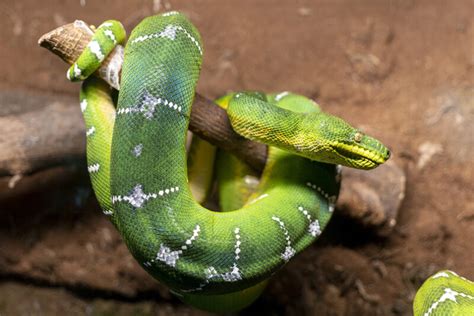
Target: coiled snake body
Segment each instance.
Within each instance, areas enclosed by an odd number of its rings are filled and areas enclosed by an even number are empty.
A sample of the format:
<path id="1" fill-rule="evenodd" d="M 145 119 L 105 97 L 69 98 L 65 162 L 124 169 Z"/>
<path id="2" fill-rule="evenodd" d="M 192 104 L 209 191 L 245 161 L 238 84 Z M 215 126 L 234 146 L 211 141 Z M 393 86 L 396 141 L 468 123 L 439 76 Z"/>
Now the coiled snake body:
<path id="1" fill-rule="evenodd" d="M 242 136 L 270 145 L 267 162 L 259 184 L 248 198 L 241 202 L 232 202 L 231 194 L 222 192 L 224 213 L 207 210 L 195 200 L 188 183 L 186 136 L 203 50 L 199 33 L 184 16 L 175 11 L 147 18 L 133 30 L 126 46 L 117 109 L 113 105 L 108 86 L 104 82 L 91 77 L 84 82 L 81 92 L 81 107 L 87 127 L 87 150 L 88 168 L 95 193 L 105 214 L 109 215 L 135 258 L 147 272 L 171 288 L 181 299 L 198 307 L 219 311 L 240 309 L 255 300 L 263 289 L 267 279 L 296 254 L 308 246 L 320 235 L 330 218 L 339 190 L 338 164 L 364 169 L 373 168 L 389 159 L 389 150 L 378 141 L 362 133 L 338 118 L 321 112 L 314 102 L 298 95 L 284 93 L 276 95 L 245 92 L 228 95 L 217 102 L 226 109 L 233 128 Z M 119 21 L 107 21 L 98 28 L 91 42 L 67 73 L 70 80 L 83 80 L 93 73 L 111 50 L 125 40 L 125 33 Z M 232 167 L 220 167 L 221 173 L 232 173 Z"/>

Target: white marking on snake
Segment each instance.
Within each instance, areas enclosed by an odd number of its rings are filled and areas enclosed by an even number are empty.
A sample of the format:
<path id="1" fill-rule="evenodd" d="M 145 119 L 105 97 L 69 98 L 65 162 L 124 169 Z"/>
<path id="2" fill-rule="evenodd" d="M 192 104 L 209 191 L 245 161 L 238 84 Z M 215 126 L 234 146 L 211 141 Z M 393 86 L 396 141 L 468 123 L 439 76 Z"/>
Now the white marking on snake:
<path id="1" fill-rule="evenodd" d="M 424 316 L 428 316 L 442 303 L 448 300 L 450 300 L 456 303 L 457 303 L 456 296 L 460 296 L 464 298 L 468 298 L 469 299 L 474 300 L 474 296 L 473 296 L 455 291 L 450 288 L 444 288 L 444 292 L 442 296 L 429 307 L 428 311 L 424 313 Z"/>
<path id="2" fill-rule="evenodd" d="M 320 235 L 321 234 L 321 230 L 320 225 L 318 220 L 314 220 L 316 221 L 311 222 L 308 229 L 310 234 L 314 237 L 316 237 Z"/>
<path id="3" fill-rule="evenodd" d="M 90 173 L 94 173 L 98 172 L 100 168 L 100 164 L 96 163 L 95 164 L 89 165 L 88 168 L 88 172 Z"/>
<path id="4" fill-rule="evenodd" d="M 450 276 L 449 274 L 443 271 L 444 272 L 439 272 L 432 276 L 431 278 L 434 279 L 441 277 L 444 277 L 449 278 Z"/>
<path id="5" fill-rule="evenodd" d="M 185 293 L 200 291 L 209 284 L 211 280 L 216 279 L 221 279 L 227 282 L 234 282 L 242 279 L 239 268 L 235 262 L 228 272 L 218 273 L 215 267 L 211 266 L 205 269 L 204 273 L 206 278 L 204 282 L 194 289 L 180 290 Z"/>
<path id="6" fill-rule="evenodd" d="M 175 40 L 176 36 L 176 31 L 178 30 L 178 26 L 172 25 L 167 25 L 164 31 L 161 32 L 159 36 L 162 37 L 166 37 L 172 40 Z"/>
<path id="7" fill-rule="evenodd" d="M 328 210 L 330 213 L 333 213 L 335 208 L 335 204 L 333 203 L 329 203 Z"/>
<path id="8" fill-rule="evenodd" d="M 235 263 L 232 267 L 231 271 L 227 272 L 224 273 L 220 275 L 224 281 L 229 282 L 234 282 L 242 279 L 239 269 Z"/>
<path id="9" fill-rule="evenodd" d="M 241 250 L 240 246 L 241 244 L 240 228 L 236 227 L 234 230 L 235 241 L 234 248 L 234 252 L 235 256 L 234 257 L 235 261 L 230 270 L 226 272 L 222 273 L 218 273 L 216 269 L 212 266 L 211 266 L 205 270 L 206 278 L 206 284 L 202 284 L 201 288 L 207 284 L 208 284 L 211 279 L 216 278 L 220 278 L 227 282 L 234 282 L 242 279 L 239 268 L 238 269 L 237 263 L 240 258 L 240 254 Z"/>
<path id="10" fill-rule="evenodd" d="M 85 99 L 81 101 L 80 104 L 81 112 L 84 113 L 87 108 L 88 104 L 87 99 Z"/>
<path id="11" fill-rule="evenodd" d="M 141 105 L 137 106 L 120 108 L 117 112 L 118 115 L 125 114 L 143 113 L 144 117 L 148 119 L 152 119 L 154 114 L 156 110 L 156 106 L 162 104 L 175 111 L 179 113 L 181 112 L 182 108 L 175 103 L 166 99 L 160 97 L 156 97 L 146 91 L 143 95 L 143 100 Z"/>
<path id="12" fill-rule="evenodd" d="M 197 287 L 192 289 L 182 290 L 181 291 L 186 293 L 200 291 L 209 284 L 212 279 L 221 279 L 227 282 L 234 282 L 242 279 L 239 268 L 238 269 L 237 263 L 240 258 L 241 249 L 240 247 L 241 243 L 240 228 L 236 227 L 234 230 L 235 241 L 234 248 L 234 255 L 235 253 L 234 259 L 235 259 L 234 263 L 229 271 L 222 273 L 218 273 L 215 267 L 211 266 L 204 270 L 206 280 Z"/>
<path id="13" fill-rule="evenodd" d="M 96 127 L 92 126 L 86 131 L 86 137 L 88 137 L 94 134 L 95 132 L 95 128 Z"/>
<path id="14" fill-rule="evenodd" d="M 281 99 L 289 94 L 289 92 L 285 91 L 286 92 L 279 93 L 279 94 L 275 96 L 275 100 L 278 101 L 282 100 Z"/>
<path id="15" fill-rule="evenodd" d="M 139 157 L 142 153 L 143 148 L 143 144 L 139 144 L 137 145 L 133 148 L 132 152 L 135 157 Z"/>
<path id="16" fill-rule="evenodd" d="M 234 232 L 235 234 L 235 238 L 236 240 L 234 248 L 235 248 L 235 259 L 237 262 L 240 258 L 240 253 L 241 251 L 240 246 L 241 242 L 240 237 L 240 228 L 235 228 Z"/>
<path id="17" fill-rule="evenodd" d="M 73 72 L 74 70 L 74 77 L 76 78 L 80 78 L 82 73 L 81 69 L 79 68 L 77 63 L 74 63 Z"/>
<path id="18" fill-rule="evenodd" d="M 110 30 L 108 29 L 104 31 L 104 35 L 105 35 L 112 40 L 114 44 L 117 44 L 117 41 L 114 34 L 112 30 Z"/>
<path id="19" fill-rule="evenodd" d="M 172 267 L 176 267 L 176 262 L 179 258 L 180 254 L 182 254 L 182 250 L 175 251 L 171 251 L 170 247 L 163 246 L 163 244 L 160 245 L 160 249 L 158 252 L 156 256 L 156 260 L 159 260 Z"/>
<path id="20" fill-rule="evenodd" d="M 111 210 L 103 210 L 103 214 L 108 215 L 108 216 L 113 215 L 113 211 Z"/>
<path id="21" fill-rule="evenodd" d="M 154 262 L 159 261 L 164 262 L 167 266 L 175 267 L 180 255 L 182 255 L 184 250 L 186 250 L 198 237 L 201 230 L 199 225 L 196 225 L 190 238 L 185 241 L 185 245 L 181 246 L 181 250 L 175 250 L 173 251 L 168 247 L 162 244 L 161 243 L 160 248 L 156 255 L 156 257 L 147 262 L 144 262 L 143 265 L 150 267 Z"/>
<path id="22" fill-rule="evenodd" d="M 165 17 L 167 16 L 176 15 L 180 13 L 176 11 L 169 11 L 171 12 L 167 12 L 161 15 Z"/>
<path id="23" fill-rule="evenodd" d="M 321 230 L 319 221 L 317 219 L 313 221 L 312 220 L 308 210 L 305 209 L 301 206 L 299 206 L 298 209 L 307 219 L 309 222 L 308 233 L 315 237 L 319 236 L 322 233 Z"/>
<path id="24" fill-rule="evenodd" d="M 103 61 L 105 57 L 101 50 L 100 44 L 95 40 L 89 42 L 88 46 L 91 52 L 95 55 L 99 62 L 101 62 Z"/>
<path id="25" fill-rule="evenodd" d="M 307 182 L 306 185 L 311 188 L 317 191 L 318 192 L 328 200 L 329 207 L 328 205 L 328 210 L 331 214 L 334 210 L 336 201 L 337 201 L 337 196 L 333 195 L 331 196 L 320 187 L 315 184 L 311 183 L 312 182 Z"/>
<path id="26" fill-rule="evenodd" d="M 189 33 L 188 34 L 187 30 L 181 27 L 178 27 L 178 29 L 182 30 L 191 41 L 195 44 L 199 51 L 200 55 L 202 55 L 203 54 L 201 46 L 200 46 L 198 41 Z"/>
<path id="27" fill-rule="evenodd" d="M 249 202 L 248 205 L 252 204 L 269 196 L 267 195 L 269 194 L 264 194 L 260 196 Z"/>
<path id="28" fill-rule="evenodd" d="M 113 23 L 109 22 L 106 22 L 102 23 L 99 27 L 99 28 L 104 27 L 109 27 L 113 26 Z"/>
<path id="29" fill-rule="evenodd" d="M 469 283 L 470 283 L 474 284 L 474 282 L 470 280 L 469 280 L 466 278 L 457 274 L 456 272 L 452 271 L 447 271 L 450 273 L 454 275 L 459 278 L 460 278 L 465 281 Z"/>
<path id="30" fill-rule="evenodd" d="M 145 41 L 149 39 L 158 38 L 167 38 L 171 40 L 175 40 L 176 39 L 177 31 L 182 31 L 193 43 L 198 49 L 199 52 L 202 56 L 202 49 L 198 41 L 184 28 L 180 26 L 170 24 L 166 26 L 164 30 L 158 33 L 155 33 L 143 35 L 138 37 L 131 41 L 131 44 L 134 44 Z"/>
<path id="31" fill-rule="evenodd" d="M 137 184 L 133 189 L 130 194 L 125 196 L 117 195 L 112 196 L 112 204 L 119 202 L 126 202 L 137 208 L 141 208 L 148 200 L 158 198 L 158 196 L 162 196 L 167 195 L 170 193 L 178 192 L 180 187 L 173 187 L 172 190 L 168 189 L 164 190 L 161 190 L 157 193 L 145 193 L 141 184 Z"/>
<path id="32" fill-rule="evenodd" d="M 272 220 L 276 221 L 279 225 L 280 229 L 283 231 L 286 241 L 287 245 L 285 249 L 284 253 L 281 254 L 281 258 L 286 261 L 288 261 L 294 256 L 296 252 L 294 248 L 291 247 L 291 241 L 288 230 L 285 226 L 284 222 L 279 218 L 275 216 L 272 216 Z"/>
<path id="33" fill-rule="evenodd" d="M 185 243 L 186 247 L 192 245 L 193 241 L 196 240 L 199 235 L 200 230 L 200 226 L 198 225 L 196 225 L 194 230 L 192 236 L 185 241 Z"/>

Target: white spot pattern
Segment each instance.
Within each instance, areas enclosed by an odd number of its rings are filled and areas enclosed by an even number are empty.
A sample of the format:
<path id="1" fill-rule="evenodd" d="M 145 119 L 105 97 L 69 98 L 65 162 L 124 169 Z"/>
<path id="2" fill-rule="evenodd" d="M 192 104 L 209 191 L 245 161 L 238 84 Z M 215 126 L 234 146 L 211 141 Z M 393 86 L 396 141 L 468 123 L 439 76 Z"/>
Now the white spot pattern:
<path id="1" fill-rule="evenodd" d="M 224 281 L 229 282 L 234 282 L 242 279 L 239 269 L 235 263 L 232 267 L 231 271 L 227 272 L 224 273 L 220 275 Z"/>
<path id="2" fill-rule="evenodd" d="M 98 172 L 100 168 L 100 164 L 96 163 L 95 164 L 89 165 L 88 168 L 88 172 L 90 173 L 94 173 Z"/>
<path id="3" fill-rule="evenodd" d="M 448 300 L 450 300 L 456 303 L 457 303 L 456 297 L 458 296 L 469 299 L 474 300 L 474 296 L 467 294 L 455 291 L 450 288 L 444 288 L 444 292 L 442 296 L 429 307 L 428 311 L 424 313 L 424 316 L 428 316 L 432 314 L 437 307 L 442 303 Z"/>
<path id="4" fill-rule="evenodd" d="M 279 93 L 279 94 L 275 96 L 275 100 L 278 101 L 282 100 L 281 99 L 289 94 L 289 92 L 285 91 L 286 92 Z"/>
<path id="5" fill-rule="evenodd" d="M 81 76 L 82 72 L 77 63 L 74 63 L 74 68 L 73 66 L 74 72 L 74 77 L 77 78 L 81 78 Z"/>
<path id="6" fill-rule="evenodd" d="M 167 25 L 165 29 L 160 33 L 160 37 L 166 37 L 170 39 L 171 40 L 175 40 L 176 36 L 176 32 L 178 28 L 177 26 L 171 25 Z"/>
<path id="7" fill-rule="evenodd" d="M 298 209 L 299 211 L 303 213 L 303 214 L 308 220 L 310 224 L 309 223 L 308 231 L 313 237 L 317 237 L 318 236 L 322 233 L 321 230 L 319 221 L 317 219 L 313 221 L 312 222 L 311 216 L 308 211 L 301 206 L 299 206 Z"/>
<path id="8" fill-rule="evenodd" d="M 166 99 L 160 97 L 156 97 L 147 92 L 146 91 L 143 97 L 143 102 L 140 106 L 128 107 L 120 108 L 117 112 L 118 115 L 125 114 L 129 114 L 140 113 L 144 115 L 146 119 L 151 119 L 153 116 L 157 105 L 162 104 L 177 112 L 182 112 L 182 107 L 173 102 Z"/>
<path id="9" fill-rule="evenodd" d="M 454 275 L 459 278 L 460 278 L 465 281 L 469 283 L 470 283 L 474 284 L 474 282 L 470 280 L 469 280 L 466 278 L 457 274 L 457 273 L 453 271 L 450 271 L 448 272 Z"/>
<path id="10" fill-rule="evenodd" d="M 112 40 L 114 44 L 117 44 L 117 42 L 114 34 L 112 30 L 110 30 L 108 29 L 104 31 L 105 36 L 106 36 Z"/>
<path id="11" fill-rule="evenodd" d="M 102 62 L 106 56 L 102 53 L 100 45 L 96 40 L 92 40 L 94 41 L 89 42 L 88 47 L 93 54 L 95 55 L 99 62 Z"/>
<path id="12" fill-rule="evenodd" d="M 198 49 L 199 52 L 202 56 L 202 49 L 197 40 L 184 28 L 180 26 L 170 24 L 166 26 L 164 30 L 158 33 L 149 34 L 140 36 L 134 39 L 131 43 L 132 44 L 133 44 L 145 41 L 149 39 L 158 38 L 167 38 L 171 40 L 175 40 L 177 31 L 182 31 L 193 43 Z"/>
<path id="13" fill-rule="evenodd" d="M 156 256 L 156 260 L 159 260 L 172 267 L 175 267 L 176 263 L 176 262 L 179 258 L 179 257 L 182 252 L 181 250 L 175 251 L 171 251 L 169 247 L 164 246 L 161 243 L 160 248 L 160 249 Z"/>
<path id="14" fill-rule="evenodd" d="M 133 148 L 132 152 L 135 157 L 139 157 L 141 155 L 143 148 L 143 144 L 139 144 L 137 145 Z"/>
<path id="15" fill-rule="evenodd" d="M 241 249 L 240 247 L 241 243 L 240 228 L 236 227 L 234 230 L 235 241 L 234 248 L 234 259 L 235 259 L 234 263 L 229 271 L 222 273 L 218 273 L 218 271 L 212 266 L 209 267 L 204 271 L 206 279 L 205 279 L 204 283 L 200 284 L 197 288 L 185 290 L 182 290 L 182 292 L 190 292 L 201 291 L 205 286 L 209 284 L 212 279 L 221 279 L 227 282 L 234 282 L 242 279 L 239 268 L 238 269 L 237 263 L 240 258 Z"/>
<path id="16" fill-rule="evenodd" d="M 317 191 L 318 192 L 328 200 L 329 206 L 329 212 L 333 213 L 335 206 L 335 204 L 337 200 L 337 196 L 333 195 L 331 196 L 320 187 L 315 184 L 311 183 L 312 182 L 307 182 L 306 185 L 311 188 Z"/>
<path id="17" fill-rule="evenodd" d="M 86 136 L 88 137 L 94 134 L 95 132 L 95 128 L 96 127 L 92 126 L 86 131 Z"/>
<path id="18" fill-rule="evenodd" d="M 133 206 L 137 208 L 141 208 L 144 204 L 146 202 L 151 199 L 155 199 L 166 194 L 177 192 L 179 191 L 179 187 L 177 186 L 169 189 L 163 190 L 158 191 L 158 193 L 144 193 L 143 188 L 141 184 L 137 184 L 129 195 L 125 196 L 118 195 L 112 196 L 112 204 L 119 202 L 127 202 Z"/>
<path id="19" fill-rule="evenodd" d="M 185 246 L 184 244 L 181 248 L 182 250 L 186 250 L 188 246 L 192 245 L 193 241 L 196 240 L 199 235 L 200 231 L 200 226 L 198 225 L 196 225 L 195 230 L 194 228 L 192 236 L 185 241 Z"/>
<path id="20" fill-rule="evenodd" d="M 176 11 L 169 11 L 171 12 L 167 12 L 161 15 L 165 17 L 167 16 L 176 15 L 180 13 Z"/>
<path id="21" fill-rule="evenodd" d="M 191 237 L 186 240 L 184 245 L 181 248 L 181 250 L 175 250 L 173 251 L 168 247 L 161 244 L 159 250 L 156 255 L 156 257 L 148 262 L 142 263 L 149 268 L 154 262 L 159 261 L 164 262 L 167 266 L 175 267 L 176 263 L 183 251 L 187 249 L 198 237 L 201 230 L 199 225 L 196 225 L 194 229 Z"/>
<path id="22" fill-rule="evenodd" d="M 103 210 L 103 214 L 108 215 L 108 216 L 113 215 L 113 211 L 111 210 Z"/>
<path id="23" fill-rule="evenodd" d="M 448 278 L 450 277 L 449 274 L 443 271 L 441 272 L 439 272 L 432 276 L 431 278 L 434 279 L 441 277 L 445 277 Z"/>
<path id="24" fill-rule="evenodd" d="M 254 203 L 258 201 L 267 197 L 268 197 L 268 194 L 264 194 L 256 198 L 248 203 L 249 205 Z"/>
<path id="25" fill-rule="evenodd" d="M 241 250 L 240 247 L 241 243 L 240 236 L 240 228 L 235 228 L 234 232 L 236 241 L 235 244 L 234 249 L 235 247 L 235 259 L 237 262 L 240 258 L 240 254 Z"/>
<path id="26" fill-rule="evenodd" d="M 200 291 L 207 285 L 209 284 L 212 279 L 217 279 L 221 278 L 223 280 L 227 282 L 234 282 L 242 279 L 242 277 L 240 273 L 240 271 L 236 263 L 234 263 L 230 271 L 223 273 L 218 273 L 216 269 L 212 266 L 208 267 L 204 272 L 206 277 L 205 281 L 196 288 L 192 289 L 182 290 L 181 291 L 186 293 Z"/>
<path id="27" fill-rule="evenodd" d="M 316 221 L 311 222 L 308 229 L 310 234 L 314 237 L 315 237 L 319 236 L 322 232 L 321 231 L 320 225 L 318 220 L 314 220 Z"/>
<path id="28" fill-rule="evenodd" d="M 286 240 L 287 246 L 286 244 L 285 250 L 281 255 L 282 259 L 286 261 L 288 261 L 294 256 L 296 252 L 294 248 L 291 247 L 291 241 L 288 230 L 285 226 L 284 222 L 279 218 L 275 216 L 272 216 L 272 219 L 278 223 L 280 228 L 283 232 Z"/>
<path id="29" fill-rule="evenodd" d="M 87 108 L 88 104 L 87 99 L 83 99 L 80 103 L 81 112 L 84 113 Z"/>

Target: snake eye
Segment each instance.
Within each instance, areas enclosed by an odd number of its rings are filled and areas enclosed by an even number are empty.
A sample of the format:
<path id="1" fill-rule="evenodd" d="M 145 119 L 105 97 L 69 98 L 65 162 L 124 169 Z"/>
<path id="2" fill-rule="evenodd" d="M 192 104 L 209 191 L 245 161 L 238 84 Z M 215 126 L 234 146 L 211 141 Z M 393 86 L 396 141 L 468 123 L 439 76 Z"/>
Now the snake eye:
<path id="1" fill-rule="evenodd" d="M 362 141 L 363 135 L 361 132 L 356 132 L 354 136 L 354 141 L 358 143 L 360 143 Z"/>

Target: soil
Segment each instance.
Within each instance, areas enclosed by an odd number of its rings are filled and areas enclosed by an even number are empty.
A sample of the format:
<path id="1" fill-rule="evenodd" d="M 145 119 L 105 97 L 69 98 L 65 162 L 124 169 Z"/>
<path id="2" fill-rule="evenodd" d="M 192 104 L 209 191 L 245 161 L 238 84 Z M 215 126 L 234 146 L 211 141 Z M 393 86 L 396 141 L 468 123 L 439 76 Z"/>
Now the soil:
<path id="1" fill-rule="evenodd" d="M 0 49 L 0 89 L 21 93 L 25 91 L 77 97 L 79 86 L 66 81 L 64 62 L 35 44 L 41 35 L 63 24 L 80 18 L 94 25 L 111 18 L 121 20 L 129 31 L 143 18 L 159 10 L 175 9 L 185 12 L 200 30 L 205 46 L 205 58 L 198 91 L 211 99 L 231 90 L 293 91 L 314 98 L 327 111 L 338 115 L 380 139 L 393 150 L 392 159 L 405 170 L 407 178 L 407 189 L 394 232 L 382 239 L 336 215 L 320 240 L 299 255 L 273 277 L 264 295 L 241 315 L 410 315 L 414 294 L 425 278 L 439 269 L 451 269 L 474 280 L 473 250 L 474 230 L 474 36 L 474 1 L 398 0 L 285 1 L 111 1 L 7 0 L 0 3 L 0 36 L 3 40 Z M 208 314 L 184 305 L 144 272 L 133 259 L 113 227 L 100 212 L 85 173 L 71 184 L 43 190 L 0 204 L 0 315 L 204 315 Z"/>

